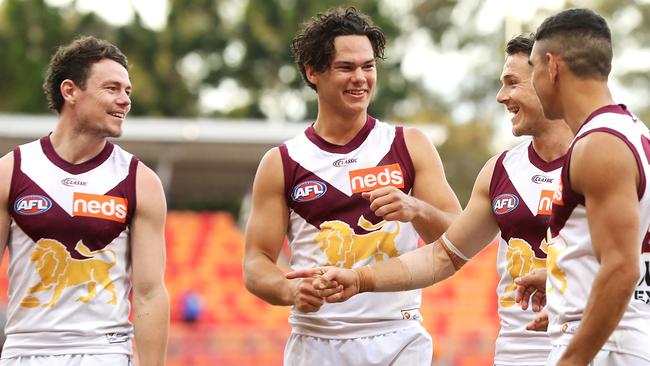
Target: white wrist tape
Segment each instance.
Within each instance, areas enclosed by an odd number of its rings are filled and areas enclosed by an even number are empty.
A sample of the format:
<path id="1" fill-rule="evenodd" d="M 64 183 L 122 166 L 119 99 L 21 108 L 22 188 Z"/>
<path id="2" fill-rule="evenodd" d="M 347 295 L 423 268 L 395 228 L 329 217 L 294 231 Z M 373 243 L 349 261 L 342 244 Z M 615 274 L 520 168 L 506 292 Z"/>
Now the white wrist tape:
<path id="1" fill-rule="evenodd" d="M 441 237 L 441 239 L 449 250 L 465 261 L 469 261 L 470 258 L 469 258 L 462 253 L 458 248 L 456 248 L 446 236 L 445 232 Z"/>

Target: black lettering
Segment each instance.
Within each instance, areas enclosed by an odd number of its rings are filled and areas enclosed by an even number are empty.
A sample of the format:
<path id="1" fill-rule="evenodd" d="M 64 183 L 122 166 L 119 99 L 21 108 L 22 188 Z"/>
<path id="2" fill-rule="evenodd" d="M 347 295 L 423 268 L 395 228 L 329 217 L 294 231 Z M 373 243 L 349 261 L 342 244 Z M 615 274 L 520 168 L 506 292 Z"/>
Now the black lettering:
<path id="1" fill-rule="evenodd" d="M 645 302 L 646 304 L 650 304 L 650 291 L 635 290 L 634 297 L 635 300 L 639 300 Z"/>
<path id="2" fill-rule="evenodd" d="M 650 261 L 644 261 L 645 265 L 645 274 L 641 279 L 638 285 L 636 286 L 641 286 L 645 283 L 646 286 L 650 286 Z"/>

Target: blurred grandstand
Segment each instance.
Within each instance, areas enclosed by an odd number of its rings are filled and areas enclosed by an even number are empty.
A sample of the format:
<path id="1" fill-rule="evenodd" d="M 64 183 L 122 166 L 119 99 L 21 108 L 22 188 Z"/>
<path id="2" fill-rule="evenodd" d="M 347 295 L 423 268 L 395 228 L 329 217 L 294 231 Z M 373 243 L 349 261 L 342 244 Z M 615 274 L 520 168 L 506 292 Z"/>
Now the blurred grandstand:
<path id="1" fill-rule="evenodd" d="M 260 158 L 266 150 L 301 132 L 307 124 L 238 121 L 145 119 L 132 117 L 128 121 L 119 144 L 142 159 L 159 174 L 167 191 L 170 207 L 166 229 L 167 259 L 166 281 L 171 296 L 172 316 L 168 360 L 170 366 L 245 365 L 281 365 L 284 345 L 289 332 L 287 321 L 289 308 L 270 306 L 247 292 L 242 281 L 241 260 L 243 252 L 243 233 L 236 223 L 234 209 L 247 193 Z M 454 278 L 424 292 L 423 309 L 425 326 L 434 338 L 434 363 L 440 366 L 491 365 L 495 337 L 498 329 L 496 289 L 497 277 L 495 266 L 496 247 L 492 245 Z M 4 154 L 17 145 L 47 134 L 57 122 L 53 116 L 0 115 L 3 130 L 0 139 L 0 152 Z M 444 130 L 432 125 L 419 126 L 437 145 L 445 139 Z M 6 305 L 7 283 L 7 255 L 0 269 L 0 301 Z M 199 298 L 189 319 L 186 304 L 188 293 Z"/>

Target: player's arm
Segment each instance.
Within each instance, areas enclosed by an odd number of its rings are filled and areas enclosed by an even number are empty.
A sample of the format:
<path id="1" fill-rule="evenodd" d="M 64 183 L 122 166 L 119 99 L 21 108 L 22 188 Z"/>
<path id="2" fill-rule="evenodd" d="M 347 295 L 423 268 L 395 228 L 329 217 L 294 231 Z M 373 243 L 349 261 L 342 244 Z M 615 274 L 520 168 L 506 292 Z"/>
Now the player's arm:
<path id="1" fill-rule="evenodd" d="M 610 336 L 620 321 L 629 302 L 639 277 L 639 214 L 637 190 L 639 179 L 639 172 L 635 158 L 630 150 L 622 140 L 610 134 L 595 132 L 577 142 L 572 152 L 570 171 L 571 186 L 575 191 L 584 195 L 590 234 L 595 255 L 600 263 L 580 326 L 557 365 L 587 364 L 592 360 Z"/>
<path id="2" fill-rule="evenodd" d="M 373 291 L 400 291 L 426 287 L 441 281 L 453 275 L 463 264 L 491 242 L 498 233 L 498 227 L 494 218 L 489 193 L 489 187 L 497 156 L 487 162 L 477 177 L 470 199 L 466 208 L 451 225 L 446 234 L 431 245 L 425 246 L 397 257 L 368 266 L 361 267 L 353 270 L 333 267 L 292 272 L 288 277 L 293 278 L 318 275 L 320 271 L 325 271 L 324 275 L 316 281 L 315 285 L 328 302 L 336 302 L 343 301 L 360 292 Z"/>
<path id="3" fill-rule="evenodd" d="M 137 347 L 140 365 L 145 366 L 164 365 L 166 351 L 169 321 L 169 297 L 164 282 L 165 260 L 166 260 L 164 230 L 166 214 L 166 203 L 162 185 L 154 172 L 143 164 L 139 162 L 136 178 L 136 210 L 131 223 L 131 250 L 135 339 Z"/>
<path id="4" fill-rule="evenodd" d="M 429 243 L 438 238 L 448 227 L 461 211 L 461 207 L 455 194 L 447 182 L 441 160 L 435 148 L 432 144 L 420 130 L 413 128 L 404 128 L 404 134 L 405 142 L 415 170 L 415 180 L 413 186 L 412 197 L 393 187 L 383 187 L 362 195 L 371 201 L 371 208 L 376 215 L 388 220 L 411 222 L 418 233 L 425 242 Z"/>
<path id="5" fill-rule="evenodd" d="M 10 216 L 9 203 L 8 201 L 11 181 L 13 173 L 13 167 L 14 161 L 13 156 L 13 152 L 11 152 L 1 158 L 0 159 L 0 261 L 1 263 L 7 243 L 11 220 Z"/>
<path id="6" fill-rule="evenodd" d="M 304 312 L 317 311 L 323 303 L 323 299 L 316 296 L 311 284 L 312 279 L 296 281 L 290 281 L 285 278 L 285 273 L 276 264 L 283 245 L 288 223 L 288 209 L 284 194 L 284 172 L 279 148 L 274 148 L 265 155 L 260 163 L 253 185 L 252 200 L 252 206 L 245 234 L 245 248 L 243 264 L 244 277 L 246 288 L 252 293 L 269 303 L 275 305 L 296 305 L 297 309 Z"/>

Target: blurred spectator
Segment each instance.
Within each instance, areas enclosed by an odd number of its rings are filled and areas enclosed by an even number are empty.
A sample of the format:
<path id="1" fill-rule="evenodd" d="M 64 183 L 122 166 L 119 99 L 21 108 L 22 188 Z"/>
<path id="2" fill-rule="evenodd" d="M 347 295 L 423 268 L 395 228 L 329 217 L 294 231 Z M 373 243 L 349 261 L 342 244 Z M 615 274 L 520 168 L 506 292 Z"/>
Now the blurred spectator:
<path id="1" fill-rule="evenodd" d="M 183 320 L 187 323 L 193 323 L 197 321 L 203 311 L 203 306 L 200 294 L 194 290 L 190 290 L 184 294 L 182 298 L 182 312 Z"/>

